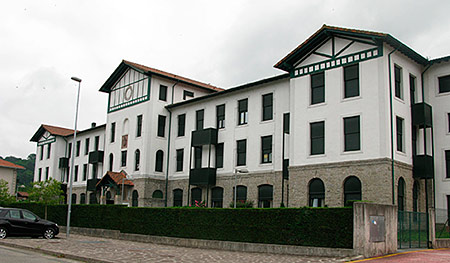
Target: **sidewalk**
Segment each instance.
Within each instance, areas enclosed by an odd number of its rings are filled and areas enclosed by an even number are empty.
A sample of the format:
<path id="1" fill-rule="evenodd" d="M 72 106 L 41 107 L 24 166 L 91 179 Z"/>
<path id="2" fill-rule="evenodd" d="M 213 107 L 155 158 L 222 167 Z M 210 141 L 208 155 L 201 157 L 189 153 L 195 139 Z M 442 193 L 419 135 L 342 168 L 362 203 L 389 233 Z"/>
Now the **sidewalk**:
<path id="1" fill-rule="evenodd" d="M 68 240 L 64 234 L 60 234 L 57 238 L 51 240 L 47 240 L 40 238 L 20 238 L 10 237 L 0 241 L 0 245 L 5 246 L 9 246 L 37 251 L 52 255 L 88 262 L 193 262 L 197 263 L 204 262 L 244 262 L 248 263 L 255 262 L 272 262 L 276 263 L 289 262 L 344 262 L 350 260 L 346 258 L 311 257 L 303 256 L 297 256 L 261 253 L 253 253 L 191 248 L 128 241 L 85 236 L 71 234 Z"/>

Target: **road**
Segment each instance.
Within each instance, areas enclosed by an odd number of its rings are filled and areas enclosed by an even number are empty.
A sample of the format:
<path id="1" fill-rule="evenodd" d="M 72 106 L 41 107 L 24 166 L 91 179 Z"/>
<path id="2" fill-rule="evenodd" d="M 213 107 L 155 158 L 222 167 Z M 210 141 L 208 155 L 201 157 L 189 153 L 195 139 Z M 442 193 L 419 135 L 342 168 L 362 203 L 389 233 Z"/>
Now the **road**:
<path id="1" fill-rule="evenodd" d="M 3 263 L 57 263 L 55 262 L 62 263 L 78 263 L 81 261 L 78 261 L 55 257 L 38 253 L 28 250 L 18 249 L 10 247 L 0 246 L 0 261 Z"/>

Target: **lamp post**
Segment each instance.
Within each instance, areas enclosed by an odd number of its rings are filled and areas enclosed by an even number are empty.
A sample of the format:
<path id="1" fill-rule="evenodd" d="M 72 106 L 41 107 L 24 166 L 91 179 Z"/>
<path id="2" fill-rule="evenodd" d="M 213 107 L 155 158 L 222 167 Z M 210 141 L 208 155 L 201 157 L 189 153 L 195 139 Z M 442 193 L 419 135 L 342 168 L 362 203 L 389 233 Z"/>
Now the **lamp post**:
<path id="1" fill-rule="evenodd" d="M 70 220 L 71 214 L 72 194 L 73 176 L 74 170 L 75 148 L 76 148 L 77 126 L 78 113 L 79 103 L 81 80 L 80 78 L 75 77 L 71 77 L 71 79 L 77 82 L 78 82 L 78 87 L 76 105 L 75 115 L 74 132 L 74 137 L 73 141 L 74 143 L 72 148 L 71 161 L 70 173 L 69 184 L 69 200 L 68 205 L 67 222 L 66 233 L 66 237 L 69 238 L 70 232 Z"/>
<path id="2" fill-rule="evenodd" d="M 248 173 L 248 170 L 246 169 L 236 169 L 236 167 L 234 173 L 235 177 L 234 192 L 234 208 L 236 208 L 237 198 L 237 174 L 240 173 Z"/>

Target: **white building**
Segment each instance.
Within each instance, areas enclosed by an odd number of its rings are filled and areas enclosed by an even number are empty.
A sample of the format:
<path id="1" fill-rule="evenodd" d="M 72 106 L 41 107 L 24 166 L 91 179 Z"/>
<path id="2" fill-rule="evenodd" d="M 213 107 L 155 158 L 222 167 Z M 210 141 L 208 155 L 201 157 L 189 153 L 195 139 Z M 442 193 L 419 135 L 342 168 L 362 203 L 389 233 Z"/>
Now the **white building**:
<path id="1" fill-rule="evenodd" d="M 99 137 L 98 147 L 88 150 L 95 153 L 74 157 L 78 167 L 87 165 L 98 171 L 75 181 L 74 195 L 98 197 L 102 203 L 116 203 L 127 202 L 138 206 L 189 205 L 196 201 L 206 201 L 207 205 L 228 207 L 233 201 L 234 186 L 237 185 L 237 201 L 253 201 L 256 206 L 341 206 L 349 200 L 365 200 L 399 205 L 400 209 L 423 212 L 426 206 L 448 207 L 450 192 L 450 68 L 449 57 L 430 61 L 388 34 L 334 27 L 325 25 L 274 66 L 288 73 L 225 90 L 179 76 L 123 60 L 99 90 L 108 94 L 107 124 L 79 132 L 81 145 L 89 138 Z M 68 168 L 58 165 L 61 157 L 67 164 L 69 156 L 65 150 L 71 142 L 71 133 L 61 134 L 49 131 L 44 124 L 33 138 L 38 144 L 35 180 L 39 180 L 39 169 L 49 167 L 49 176 L 63 181 Z M 45 143 L 56 149 L 48 159 L 41 157 Z"/>
<path id="2" fill-rule="evenodd" d="M 8 187 L 9 189 L 8 193 L 11 195 L 15 195 L 17 190 L 16 182 L 17 180 L 17 170 L 20 169 L 22 170 L 25 169 L 23 166 L 17 165 L 15 164 L 2 159 L 0 159 L 0 180 L 2 180 L 8 183 Z"/>

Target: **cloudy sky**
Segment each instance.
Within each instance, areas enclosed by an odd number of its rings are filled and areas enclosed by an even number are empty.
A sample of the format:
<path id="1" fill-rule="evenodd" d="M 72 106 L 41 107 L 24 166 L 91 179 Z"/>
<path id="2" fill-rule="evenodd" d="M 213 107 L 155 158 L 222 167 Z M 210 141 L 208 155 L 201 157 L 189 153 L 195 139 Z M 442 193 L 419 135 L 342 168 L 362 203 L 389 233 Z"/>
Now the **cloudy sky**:
<path id="1" fill-rule="evenodd" d="M 75 76 L 82 78 L 79 129 L 87 129 L 92 121 L 102 125 L 106 120 L 107 94 L 97 91 L 123 59 L 132 61 L 225 88 L 231 87 L 282 73 L 272 66 L 324 24 L 385 32 L 389 33 L 425 57 L 434 58 L 450 55 L 450 1 L 367 1 L 363 0 L 347 1 L 295 1 L 275 0 L 177 1 L 97 1 L 93 0 L 77 1 L 26 1 L 17 0 L 1 2 L 0 16 L 0 156 L 6 157 L 12 155 L 24 158 L 35 151 L 35 144 L 28 141 L 42 124 L 73 128 L 77 84 L 69 78 Z"/>

